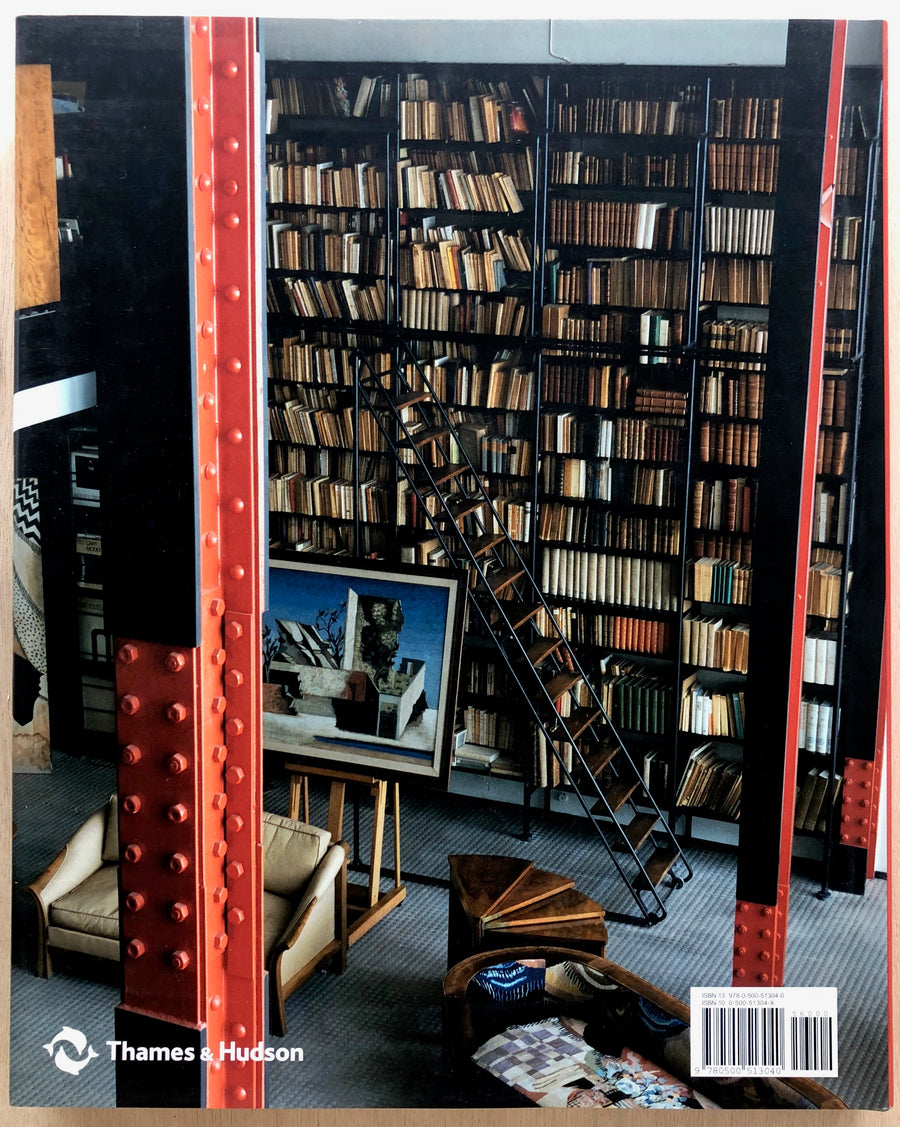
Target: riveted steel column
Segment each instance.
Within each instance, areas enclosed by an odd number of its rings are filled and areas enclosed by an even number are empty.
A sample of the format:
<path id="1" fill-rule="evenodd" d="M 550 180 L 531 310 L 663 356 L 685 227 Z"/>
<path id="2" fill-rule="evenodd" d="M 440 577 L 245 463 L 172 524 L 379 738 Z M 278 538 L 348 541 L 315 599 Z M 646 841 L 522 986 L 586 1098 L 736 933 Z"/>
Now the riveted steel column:
<path id="1" fill-rule="evenodd" d="M 776 199 L 765 413 L 761 438 L 757 520 L 754 535 L 754 598 L 752 607 L 737 883 L 733 977 L 735 985 L 782 984 L 788 907 L 808 582 L 816 453 L 821 403 L 828 279 L 847 21 L 790 21 L 788 27 L 778 191 Z"/>
<path id="2" fill-rule="evenodd" d="M 123 974 L 123 1000 L 116 1013 L 117 1039 L 178 1049 L 177 1058 L 140 1066 L 120 1058 L 117 1064 L 118 1104 L 153 1106 L 264 1107 L 264 1063 L 219 1051 L 222 1044 L 249 1051 L 265 1040 L 265 982 L 262 947 L 260 621 L 263 562 L 260 551 L 259 344 L 257 214 L 256 47 L 252 20 L 198 17 L 185 20 L 187 43 L 191 372 L 173 369 L 171 379 L 192 386 L 193 477 L 179 488 L 180 498 L 192 496 L 196 535 L 196 637 L 192 646 L 122 637 L 117 642 L 117 684 Z"/>
<path id="3" fill-rule="evenodd" d="M 252 19 L 196 17 L 190 20 L 191 111 L 194 163 L 194 197 L 196 340 L 200 395 L 201 533 L 210 555 L 210 586 L 203 591 L 220 617 L 216 653 L 224 674 L 223 733 L 219 747 L 221 776 L 213 800 L 219 805 L 225 893 L 223 929 L 224 977 L 218 1014 L 224 1042 L 251 1049 L 265 1039 L 265 990 L 263 966 L 261 828 L 261 598 L 264 560 L 260 532 L 259 346 L 260 328 L 257 282 L 257 53 Z M 226 1060 L 210 1073 L 208 1107 L 263 1107 L 264 1077 L 262 1062 Z"/>

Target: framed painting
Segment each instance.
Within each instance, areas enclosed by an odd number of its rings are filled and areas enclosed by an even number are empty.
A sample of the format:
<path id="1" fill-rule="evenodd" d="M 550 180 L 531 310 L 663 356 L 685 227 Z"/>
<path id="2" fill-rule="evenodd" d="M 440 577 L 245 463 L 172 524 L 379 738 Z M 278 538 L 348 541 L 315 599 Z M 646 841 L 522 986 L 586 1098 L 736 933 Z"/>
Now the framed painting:
<path id="1" fill-rule="evenodd" d="M 393 778 L 401 775 L 445 786 L 449 778 L 458 683 L 461 636 L 466 589 L 462 578 L 448 569 L 419 567 L 390 570 L 381 563 L 275 553 L 270 557 L 268 607 L 263 617 L 263 742 L 266 750 L 327 762 L 343 770 L 354 767 Z"/>

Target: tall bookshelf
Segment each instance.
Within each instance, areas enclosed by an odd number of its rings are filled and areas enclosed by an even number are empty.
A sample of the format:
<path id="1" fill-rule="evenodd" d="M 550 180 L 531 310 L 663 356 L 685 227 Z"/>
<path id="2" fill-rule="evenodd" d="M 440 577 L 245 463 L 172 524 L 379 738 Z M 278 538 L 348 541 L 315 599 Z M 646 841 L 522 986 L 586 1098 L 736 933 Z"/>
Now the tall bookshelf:
<path id="1" fill-rule="evenodd" d="M 287 378 L 292 354 L 315 366 L 344 347 L 373 352 L 385 373 L 415 357 L 442 395 L 460 435 L 540 585 L 553 614 L 603 688 L 609 712 L 639 760 L 658 800 L 690 835 L 695 817 L 732 826 L 739 818 L 758 464 L 765 451 L 767 341 L 781 133 L 782 73 L 779 69 L 610 67 L 524 67 L 275 64 L 271 68 L 268 94 L 282 103 L 279 129 L 269 140 L 269 180 L 284 175 L 289 143 L 309 146 L 308 164 L 359 167 L 364 155 L 347 147 L 373 129 L 383 155 L 385 198 L 366 220 L 368 237 L 378 240 L 377 281 L 383 282 L 383 313 L 362 325 L 348 317 L 284 316 L 288 278 L 271 242 L 299 226 L 322 224 L 322 210 L 300 216 L 269 196 L 270 398 L 273 422 L 280 426 L 286 411 L 345 419 L 338 461 L 316 443 L 270 437 L 273 491 L 317 473 L 325 490 L 352 483 L 341 518 L 284 516 L 284 492 L 272 507 L 273 540 L 311 550 L 394 555 L 402 562 L 450 564 L 421 509 L 352 402 L 352 370 L 346 353 L 337 391 L 321 377 Z M 489 651 L 475 638 L 466 649 L 460 689 L 471 744 L 493 738 L 498 746 L 469 761 L 550 790 L 562 782 L 555 759 L 517 727 Z M 856 210 L 841 202 L 835 232 L 834 304 L 846 300 L 865 272 L 866 247 Z M 398 535 L 392 545 L 355 533 L 313 536 L 310 528 L 356 522 L 368 488 L 379 490 Z M 290 76 L 320 90 L 345 89 L 346 98 L 298 123 L 280 84 Z M 832 315 L 826 390 L 855 403 L 837 348 L 846 348 L 851 309 Z M 848 100 L 872 119 L 873 76 L 861 71 L 848 82 Z M 833 476 L 818 483 L 823 518 L 841 523 L 841 483 Z M 836 522 L 814 549 L 812 577 L 826 572 L 838 547 Z M 852 155 L 859 137 L 846 146 L 868 201 L 874 165 Z M 304 266 L 319 285 L 334 281 L 327 271 Z M 859 111 L 848 108 L 851 133 L 860 129 Z M 364 153 L 369 175 L 379 159 L 371 147 Z M 349 208 L 357 234 L 362 210 Z"/>

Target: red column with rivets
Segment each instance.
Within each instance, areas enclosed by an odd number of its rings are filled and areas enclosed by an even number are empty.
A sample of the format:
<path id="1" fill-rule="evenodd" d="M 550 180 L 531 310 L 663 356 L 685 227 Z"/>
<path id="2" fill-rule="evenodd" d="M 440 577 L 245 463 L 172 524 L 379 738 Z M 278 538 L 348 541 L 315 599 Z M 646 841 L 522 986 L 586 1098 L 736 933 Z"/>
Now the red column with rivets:
<path id="1" fill-rule="evenodd" d="M 187 20 L 190 147 L 195 371 L 200 632 L 197 648 L 176 648 L 159 641 L 119 640 L 116 685 L 118 707 L 123 995 L 116 1026 L 128 1032 L 148 1018 L 157 1040 L 165 1030 L 191 1048 L 178 1054 L 182 1088 L 195 1093 L 195 1107 L 264 1107 L 264 1064 L 219 1051 L 222 1044 L 248 1050 L 265 1041 L 265 984 L 262 947 L 260 625 L 263 558 L 260 527 L 260 312 L 256 279 L 258 187 L 257 98 L 258 63 L 252 19 L 198 17 Z M 160 1106 L 171 1102 L 171 1088 L 164 1082 L 158 1092 Z"/>

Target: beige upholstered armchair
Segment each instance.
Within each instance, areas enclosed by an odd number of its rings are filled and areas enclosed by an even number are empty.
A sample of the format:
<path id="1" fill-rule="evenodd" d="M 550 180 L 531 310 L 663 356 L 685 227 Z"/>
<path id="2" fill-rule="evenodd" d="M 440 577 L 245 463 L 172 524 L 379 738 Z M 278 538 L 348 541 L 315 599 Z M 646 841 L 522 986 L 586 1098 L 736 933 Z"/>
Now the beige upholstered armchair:
<path id="1" fill-rule="evenodd" d="M 263 813 L 264 917 L 265 960 L 269 976 L 271 1028 L 279 1036 L 286 1031 L 284 1000 L 327 961 L 338 972 L 345 970 L 347 946 L 346 888 L 347 848 L 342 842 L 333 843 L 328 831 L 271 813 Z M 38 911 L 38 945 L 37 974 L 48 978 L 52 973 L 51 949 L 66 950 L 111 960 L 120 959 L 118 867 L 117 801 L 115 794 L 80 827 L 47 869 L 29 887 Z"/>

